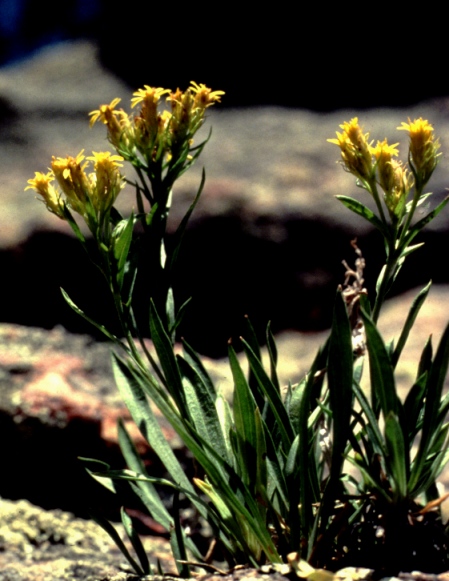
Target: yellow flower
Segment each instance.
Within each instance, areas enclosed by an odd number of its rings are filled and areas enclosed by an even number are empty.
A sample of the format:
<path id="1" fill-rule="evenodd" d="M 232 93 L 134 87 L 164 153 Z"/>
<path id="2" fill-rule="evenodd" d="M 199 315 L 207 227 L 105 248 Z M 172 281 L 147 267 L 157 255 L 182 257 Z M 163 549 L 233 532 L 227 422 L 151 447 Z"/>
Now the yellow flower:
<path id="1" fill-rule="evenodd" d="M 371 148 L 371 152 L 376 160 L 376 167 L 378 175 L 378 179 L 381 186 L 385 192 L 389 191 L 394 180 L 393 175 L 393 167 L 391 163 L 393 157 L 398 155 L 397 143 L 390 145 L 385 138 L 382 142 L 378 141 L 376 146 Z"/>
<path id="2" fill-rule="evenodd" d="M 194 106 L 204 110 L 206 108 L 212 105 L 217 102 L 221 102 L 221 96 L 226 93 L 223 91 L 213 91 L 204 84 L 198 84 L 192 80 L 190 89 L 195 95 Z"/>
<path id="3" fill-rule="evenodd" d="M 335 144 L 340 147 L 343 164 L 346 170 L 362 180 L 367 181 L 371 179 L 373 175 L 373 163 L 370 145 L 368 141 L 369 137 L 369 133 L 363 133 L 362 129 L 358 123 L 358 118 L 353 118 L 350 122 L 345 122 L 339 126 L 343 129 L 342 133 L 336 131 L 337 139 L 328 139 L 327 141 Z"/>
<path id="4" fill-rule="evenodd" d="M 429 180 L 439 160 L 439 155 L 438 150 L 440 146 L 439 140 L 434 138 L 434 127 L 426 120 L 419 118 L 412 122 L 409 118 L 409 123 L 402 122 L 398 130 L 403 130 L 408 131 L 410 140 L 409 150 L 413 168 L 416 173 L 417 178 L 421 181 L 422 185 Z"/>
<path id="5" fill-rule="evenodd" d="M 112 206 L 125 184 L 124 178 L 121 174 L 119 168 L 124 165 L 120 162 L 124 161 L 123 157 L 117 155 L 113 155 L 108 151 L 104 152 L 92 152 L 92 156 L 87 157 L 88 160 L 93 162 L 94 169 L 94 173 L 89 174 L 92 189 L 91 192 L 91 202 L 99 217 L 105 214 Z"/>
<path id="6" fill-rule="evenodd" d="M 133 157 L 134 141 L 133 128 L 130 120 L 126 112 L 121 109 L 119 111 L 115 108 L 122 99 L 116 98 L 109 105 L 105 104 L 100 106 L 99 110 L 92 111 L 89 115 L 91 116 L 90 123 L 91 128 L 99 120 L 107 126 L 108 139 L 118 152 L 128 159 Z"/>
<path id="7" fill-rule="evenodd" d="M 172 107 L 172 111 L 171 132 L 175 143 L 179 143 L 186 140 L 191 144 L 191 139 L 201 126 L 204 121 L 204 117 L 206 108 L 221 100 L 221 95 L 226 94 L 222 91 L 213 91 L 203 84 L 198 84 L 191 80 L 191 85 L 185 92 L 181 92 L 179 88 L 168 97 Z"/>
<path id="8" fill-rule="evenodd" d="M 407 170 L 401 163 L 395 160 L 391 160 L 387 165 L 389 166 L 388 177 L 388 181 L 385 185 L 381 184 L 385 193 L 385 202 L 392 219 L 401 219 L 405 210 L 407 198 L 413 185 L 413 179 Z"/>
<path id="9" fill-rule="evenodd" d="M 59 157 L 57 158 L 53 156 L 51 166 L 54 175 L 62 191 L 65 195 L 70 206 L 81 215 L 85 215 L 85 207 L 87 198 L 91 192 L 91 184 L 84 170 L 88 162 L 81 165 L 85 157 L 82 150 L 76 157 L 68 156 L 64 158 Z"/>
<path id="10" fill-rule="evenodd" d="M 144 85 L 144 88 L 140 89 L 133 93 L 134 96 L 131 100 L 131 106 L 134 107 L 138 104 L 142 102 L 142 107 L 149 107 L 150 109 L 157 106 L 159 102 L 161 97 L 166 94 L 170 94 L 170 90 L 159 87 L 151 87 L 147 85 Z"/>
<path id="11" fill-rule="evenodd" d="M 160 87 L 152 87 L 145 85 L 143 89 L 136 91 L 131 102 L 132 108 L 141 103 L 140 114 L 134 120 L 134 137 L 136 146 L 141 153 L 147 158 L 154 159 L 158 154 L 163 152 L 165 144 L 165 133 L 167 128 L 168 116 L 171 116 L 168 111 L 158 112 L 159 103 L 162 96 L 170 93 L 169 89 L 164 89 Z"/>
<path id="12" fill-rule="evenodd" d="M 116 105 L 122 100 L 120 98 L 116 98 L 108 105 L 101 105 L 99 110 L 95 110 L 89 113 L 90 118 L 91 117 L 90 124 L 91 128 L 95 123 L 100 120 L 100 121 L 107 125 L 111 119 L 117 112 L 115 109 Z"/>
<path id="13" fill-rule="evenodd" d="M 172 118 L 170 122 L 170 129 L 175 143 L 181 143 L 189 140 L 195 131 L 192 123 L 194 116 L 194 102 L 195 100 L 190 89 L 183 92 L 178 88 L 177 90 L 169 95 L 168 100 L 171 104 L 172 110 Z"/>
<path id="14" fill-rule="evenodd" d="M 60 193 L 55 188 L 52 184 L 55 178 L 51 171 L 46 174 L 39 172 L 35 172 L 35 177 L 27 181 L 28 185 L 24 190 L 32 189 L 41 196 L 48 210 L 62 219 L 65 219 L 63 212 L 63 204 Z"/>

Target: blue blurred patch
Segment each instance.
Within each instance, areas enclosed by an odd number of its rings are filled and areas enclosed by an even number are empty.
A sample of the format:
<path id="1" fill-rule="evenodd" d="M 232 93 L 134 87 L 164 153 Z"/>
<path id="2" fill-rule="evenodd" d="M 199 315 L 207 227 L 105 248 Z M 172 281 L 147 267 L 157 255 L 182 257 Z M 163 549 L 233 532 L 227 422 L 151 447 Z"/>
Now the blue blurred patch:
<path id="1" fill-rule="evenodd" d="M 77 38 L 93 38 L 101 17 L 102 0 L 66 0 L 55 5 L 54 0 L 4 0 L 0 0 L 0 65 L 8 64 L 24 58 L 43 46 L 62 41 Z"/>

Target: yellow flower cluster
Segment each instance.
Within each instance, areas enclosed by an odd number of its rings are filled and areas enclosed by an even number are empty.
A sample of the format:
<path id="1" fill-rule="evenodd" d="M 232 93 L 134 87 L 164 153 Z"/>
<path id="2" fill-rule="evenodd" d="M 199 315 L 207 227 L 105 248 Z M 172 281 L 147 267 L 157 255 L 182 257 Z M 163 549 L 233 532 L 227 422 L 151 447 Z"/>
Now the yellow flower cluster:
<path id="1" fill-rule="evenodd" d="M 112 206 L 124 185 L 124 179 L 120 172 L 122 157 L 106 152 L 93 152 L 91 156 L 86 158 L 82 151 L 75 157 L 58 158 L 53 157 L 51 164 L 51 170 L 46 174 L 37 171 L 33 179 L 28 180 L 28 185 L 26 189 L 32 189 L 41 196 L 48 209 L 61 218 L 65 219 L 64 209 L 65 205 L 75 211 L 82 216 L 90 227 L 101 222 Z M 92 164 L 94 170 L 88 173 L 87 169 Z M 56 181 L 56 187 L 52 184 Z"/>
<path id="2" fill-rule="evenodd" d="M 394 159 L 398 154 L 397 143 L 390 145 L 387 140 L 379 141 L 374 147 L 369 140 L 369 133 L 364 133 L 358 122 L 357 117 L 348 122 L 344 122 L 341 126 L 342 132 L 336 132 L 337 139 L 327 139 L 340 147 L 343 165 L 345 169 L 357 177 L 365 188 L 372 192 L 373 185 L 376 181 L 383 189 L 385 202 L 391 216 L 401 217 L 403 213 L 407 197 L 414 183 L 413 177 L 407 170 L 402 163 Z M 434 137 L 432 125 L 421 118 L 412 122 L 404 123 L 396 129 L 408 131 L 410 139 L 409 150 L 409 156 L 413 173 L 421 188 L 429 180 L 437 164 L 439 156 L 438 151 L 440 144 Z"/>
<path id="3" fill-rule="evenodd" d="M 140 105 L 140 109 L 134 117 L 129 116 L 123 109 L 116 109 L 121 99 L 115 99 L 108 105 L 101 105 L 99 109 L 90 113 L 90 124 L 100 121 L 106 125 L 109 139 L 119 154 L 129 161 L 135 161 L 138 152 L 148 164 L 162 160 L 166 155 L 169 160 L 184 148 L 190 146 L 194 135 L 203 123 L 206 109 L 215 103 L 220 101 L 223 91 L 213 91 L 204 85 L 192 81 L 190 86 L 184 93 L 178 89 L 174 92 L 160 87 L 151 87 L 147 85 L 135 92 L 131 101 L 132 109 Z M 161 100 L 164 95 L 172 110 L 159 110 Z"/>

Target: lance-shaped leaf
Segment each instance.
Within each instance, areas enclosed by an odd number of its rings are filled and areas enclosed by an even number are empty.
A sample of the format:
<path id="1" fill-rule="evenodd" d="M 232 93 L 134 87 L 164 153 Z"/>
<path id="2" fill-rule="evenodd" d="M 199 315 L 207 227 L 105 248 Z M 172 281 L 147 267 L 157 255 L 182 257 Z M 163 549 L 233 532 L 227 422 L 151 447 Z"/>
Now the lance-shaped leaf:
<path id="1" fill-rule="evenodd" d="M 349 209 L 369 222 L 377 229 L 381 232 L 386 240 L 389 240 L 391 235 L 387 227 L 372 211 L 357 200 L 353 198 L 345 196 L 339 195 L 335 197 L 339 200 Z"/>
<path id="2" fill-rule="evenodd" d="M 280 392 L 272 382 L 270 378 L 265 371 L 259 359 L 254 352 L 249 344 L 243 339 L 241 339 L 252 371 L 262 392 L 264 393 L 273 414 L 276 419 L 276 426 L 279 430 L 283 444 L 284 450 L 288 450 L 293 442 L 294 434 L 287 411 L 281 398 Z"/>
<path id="3" fill-rule="evenodd" d="M 150 327 L 151 337 L 154 344 L 165 379 L 167 388 L 171 396 L 176 403 L 177 407 L 183 418 L 189 419 L 189 411 L 186 404 L 181 375 L 173 350 L 172 342 L 167 333 L 158 314 L 153 301 L 151 299 L 150 306 Z"/>
<path id="4" fill-rule="evenodd" d="M 395 368 L 415 321 L 418 314 L 422 306 L 428 295 L 432 282 L 430 281 L 418 294 L 414 299 L 408 314 L 392 357 L 392 362 L 393 368 Z"/>
<path id="5" fill-rule="evenodd" d="M 396 391 L 393 369 L 389 355 L 381 336 L 376 326 L 372 320 L 362 308 L 361 313 L 363 318 L 365 329 L 370 366 L 370 372 L 371 388 L 374 398 L 378 398 L 385 419 L 389 412 L 398 413 L 399 402 Z"/>
<path id="6" fill-rule="evenodd" d="M 233 376 L 234 386 L 233 408 L 239 460 L 238 465 L 244 482 L 248 485 L 254 482 L 254 478 L 256 470 L 256 451 L 257 443 L 255 419 L 254 413 L 257 406 L 245 376 L 241 368 L 232 345 L 228 346 L 228 355 Z"/>
<path id="7" fill-rule="evenodd" d="M 438 423 L 442 392 L 449 364 L 449 324 L 445 330 L 441 339 L 428 375 L 422 433 L 417 454 L 413 464 L 412 471 L 409 483 L 409 491 L 412 492 L 418 484 L 421 478 L 421 472 L 427 459 L 429 448 L 436 432 L 441 427 Z"/>
<path id="8" fill-rule="evenodd" d="M 406 498 L 407 494 L 407 480 L 409 472 L 409 451 L 406 450 L 402 428 L 397 417 L 392 411 L 385 417 L 385 437 L 387 453 L 387 464 L 388 465 L 396 501 L 399 502 Z"/>

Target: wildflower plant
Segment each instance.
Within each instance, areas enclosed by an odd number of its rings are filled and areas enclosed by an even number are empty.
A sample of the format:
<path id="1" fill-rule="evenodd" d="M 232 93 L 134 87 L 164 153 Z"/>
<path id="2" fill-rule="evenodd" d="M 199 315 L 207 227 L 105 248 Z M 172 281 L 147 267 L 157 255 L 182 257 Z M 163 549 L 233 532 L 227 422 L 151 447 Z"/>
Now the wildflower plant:
<path id="1" fill-rule="evenodd" d="M 196 351 L 184 340 L 181 353 L 175 349 L 176 330 L 187 304 L 177 307 L 171 283 L 186 225 L 204 187 L 204 171 L 197 194 L 168 247 L 166 229 L 176 180 L 195 162 L 207 142 L 195 143 L 196 133 L 203 124 L 207 108 L 219 101 L 223 93 L 194 83 L 184 92 L 146 86 L 135 92 L 130 104 L 135 116 L 117 108 L 118 98 L 91 113 L 91 123 L 102 122 L 115 153 L 104 152 L 53 159 L 49 173 L 36 173 L 27 186 L 35 190 L 50 211 L 68 222 L 104 276 L 113 298 L 121 329 L 120 338 L 75 305 L 63 290 L 68 305 L 98 328 L 123 351 L 111 355 L 116 384 L 137 426 L 167 469 L 167 480 L 148 473 L 122 421 L 118 425 L 119 442 L 128 468 L 119 471 L 97 460 L 84 460 L 93 477 L 114 492 L 116 481 L 127 481 L 152 517 L 168 531 L 180 576 L 189 577 L 192 567 L 224 562 L 229 566 L 289 563 L 301 575 L 310 565 L 334 570 L 342 564 L 373 566 L 395 572 L 406 566 L 425 569 L 430 552 L 433 570 L 443 570 L 449 566 L 449 538 L 441 521 L 436 481 L 448 459 L 448 396 L 442 394 L 449 360 L 449 326 L 434 354 L 430 338 L 424 346 L 415 381 L 403 402 L 397 394 L 394 371 L 411 329 L 431 285 L 427 285 L 415 299 L 396 344 L 383 342 L 376 322 L 386 297 L 405 259 L 421 245 L 412 243 L 421 229 L 445 207 L 448 198 L 416 222 L 416 208 L 430 195 L 423 192 L 439 160 L 439 143 L 429 122 L 419 119 L 399 127 L 410 134 L 408 162 L 398 161 L 399 148 L 383 139 L 374 146 L 355 118 L 343 124 L 335 139 L 328 140 L 340 147 L 342 164 L 375 201 L 376 213 L 353 197 L 337 196 L 345 206 L 371 223 L 383 237 L 386 259 L 372 299 L 364 287 L 364 259 L 355 242 L 356 268 L 346 267 L 346 280 L 336 294 L 331 331 L 304 378 L 282 391 L 277 370 L 277 349 L 273 335 L 267 326 L 268 368 L 263 365 L 259 346 L 249 319 L 242 344 L 250 373 L 244 373 L 232 344 L 227 347 L 235 390 L 230 403 L 217 390 Z M 139 575 L 153 571 L 129 515 L 122 510 L 122 522 L 136 555 L 132 556 L 110 522 L 96 518 L 113 537 Z M 156 405 L 183 441 L 195 460 L 195 477 L 190 481 L 162 433 L 149 401 Z M 180 495 L 190 502 L 200 523 L 206 520 L 213 534 L 206 554 L 189 534 L 180 509 Z M 148 321 L 137 321 L 133 308 L 133 286 L 144 263 L 152 275 Z M 125 182 L 135 187 L 137 211 L 124 218 L 113 205 Z M 89 250 L 78 219 L 85 222 L 96 244 L 94 251 Z M 168 510 L 159 493 L 161 486 L 173 493 L 172 511 Z M 369 390 L 360 387 L 366 358 L 369 362 Z M 134 167 L 136 179 L 126 178 L 121 174 L 125 161 Z M 143 337 L 150 337 L 157 355 L 153 355 Z"/>

